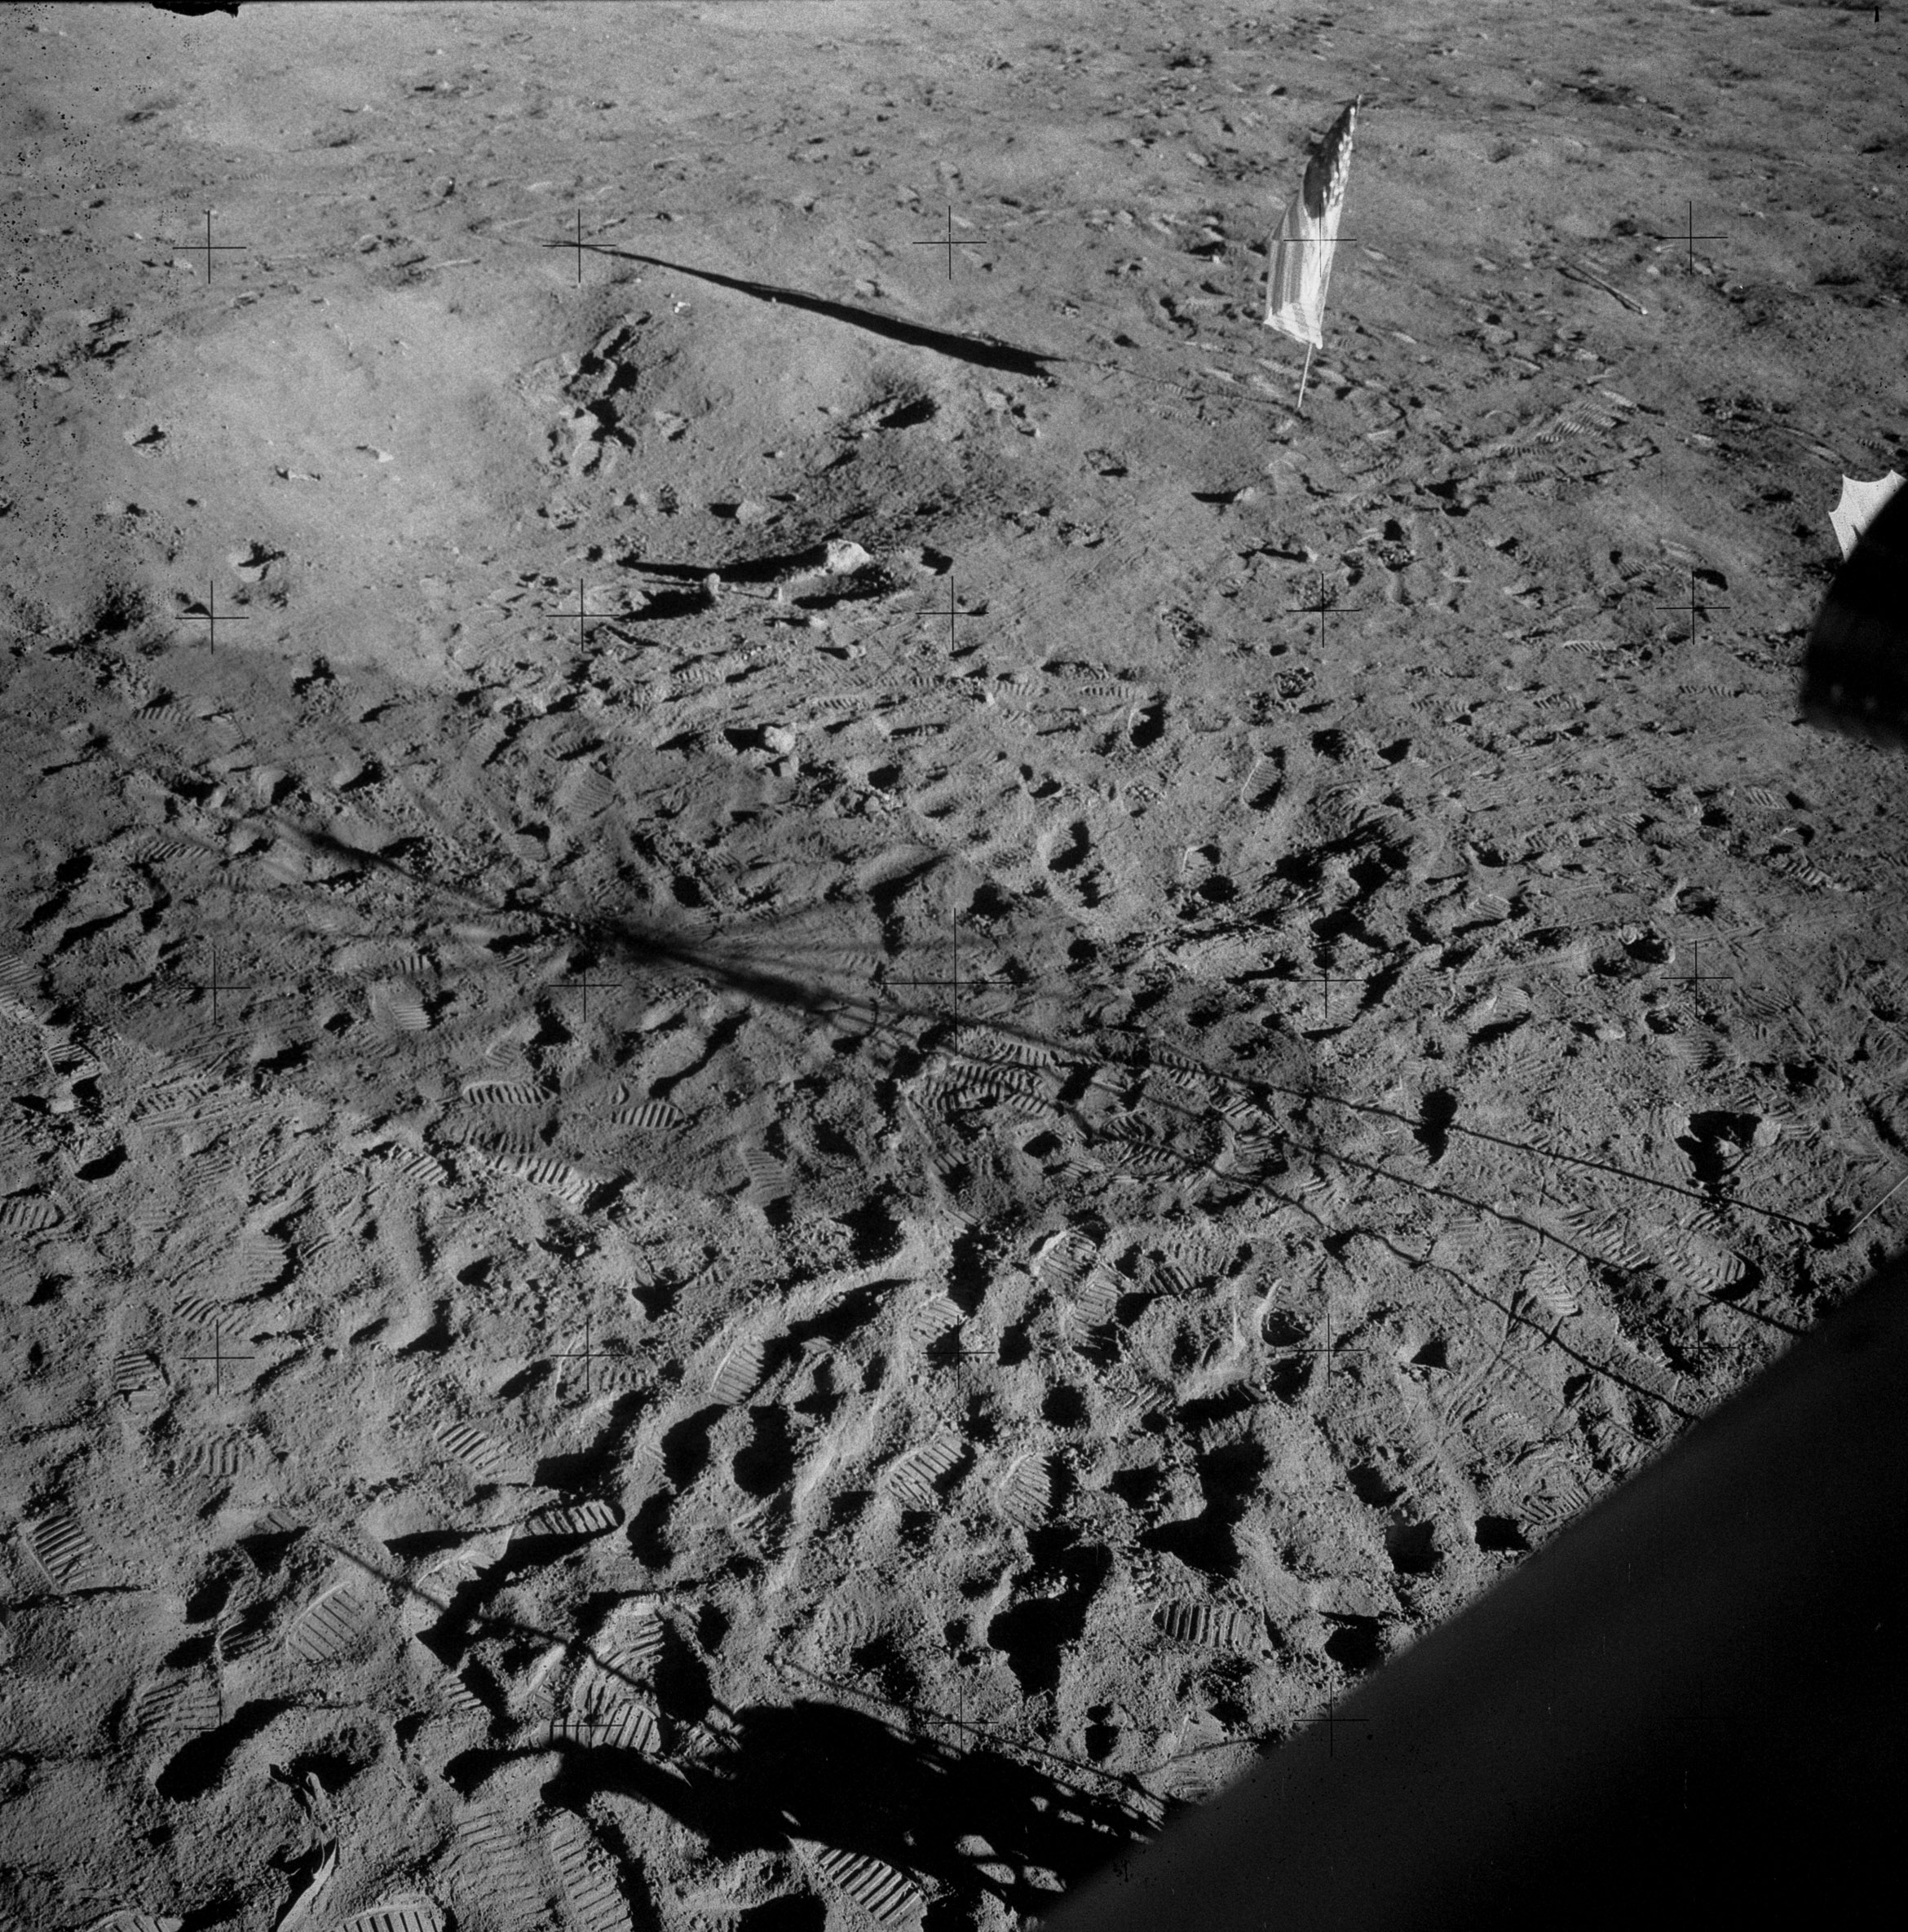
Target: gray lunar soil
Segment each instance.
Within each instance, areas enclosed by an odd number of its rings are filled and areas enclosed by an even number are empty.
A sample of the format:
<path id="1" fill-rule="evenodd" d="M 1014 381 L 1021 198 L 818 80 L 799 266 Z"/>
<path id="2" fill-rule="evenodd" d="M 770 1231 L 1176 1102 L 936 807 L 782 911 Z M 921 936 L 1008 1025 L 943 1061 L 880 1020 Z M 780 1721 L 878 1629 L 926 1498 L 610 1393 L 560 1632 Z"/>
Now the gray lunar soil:
<path id="1" fill-rule="evenodd" d="M 1908 868 L 1899 761 L 1797 721 L 1800 650 L 1834 567 L 1840 479 L 1908 470 L 1908 15 L 1822 4 L 1270 6 L 697 4 L 256 6 L 194 20 L 134 6 L 12 6 L 0 16 L 7 296 L 0 324 L 0 1928 L 498 1932 L 1012 1928 L 1266 1749 L 1322 1746 L 1336 1696 L 1476 1596 L 1833 1308 L 1907 1230 Z M 1266 239 L 1324 127 L 1363 95 L 1320 355 L 1261 326 Z"/>

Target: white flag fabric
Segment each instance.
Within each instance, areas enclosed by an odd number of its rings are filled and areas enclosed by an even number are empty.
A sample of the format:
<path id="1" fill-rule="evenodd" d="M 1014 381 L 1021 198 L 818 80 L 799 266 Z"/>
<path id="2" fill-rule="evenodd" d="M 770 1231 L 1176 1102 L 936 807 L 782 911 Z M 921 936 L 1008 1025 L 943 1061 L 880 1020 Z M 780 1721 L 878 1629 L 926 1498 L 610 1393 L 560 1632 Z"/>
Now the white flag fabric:
<path id="1" fill-rule="evenodd" d="M 1345 108 L 1308 162 L 1301 187 L 1287 205 L 1270 245 L 1265 324 L 1316 349 L 1323 346 L 1322 320 L 1337 238 L 1359 98 Z"/>
<path id="2" fill-rule="evenodd" d="M 1903 476 L 1892 470 L 1875 481 L 1862 481 L 1844 476 L 1841 498 L 1829 514 L 1844 559 L 1849 556 L 1863 532 L 1884 505 L 1904 483 Z"/>

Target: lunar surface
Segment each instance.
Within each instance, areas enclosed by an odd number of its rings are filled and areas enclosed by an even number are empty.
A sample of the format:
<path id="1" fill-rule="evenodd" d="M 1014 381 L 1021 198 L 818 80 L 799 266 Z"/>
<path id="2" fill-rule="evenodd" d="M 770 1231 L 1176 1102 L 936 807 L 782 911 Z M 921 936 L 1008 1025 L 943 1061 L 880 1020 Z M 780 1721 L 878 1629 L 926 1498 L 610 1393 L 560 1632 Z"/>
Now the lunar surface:
<path id="1" fill-rule="evenodd" d="M 1348 1687 L 1463 1607 L 1821 1320 L 1908 1230 L 1908 870 L 1899 761 L 1797 718 L 1800 651 L 1835 565 L 1842 482 L 1908 470 L 1902 11 L 1818 5 L 1199 7 L 694 0 L 683 4 L 8 7 L 2 19 L 7 302 L 0 315 L 0 1926 L 508 1932 L 1018 1926 L 1266 1750 L 1322 1747 Z M 1362 95 L 1320 352 L 1263 326 L 1268 240 L 1325 129 Z"/>

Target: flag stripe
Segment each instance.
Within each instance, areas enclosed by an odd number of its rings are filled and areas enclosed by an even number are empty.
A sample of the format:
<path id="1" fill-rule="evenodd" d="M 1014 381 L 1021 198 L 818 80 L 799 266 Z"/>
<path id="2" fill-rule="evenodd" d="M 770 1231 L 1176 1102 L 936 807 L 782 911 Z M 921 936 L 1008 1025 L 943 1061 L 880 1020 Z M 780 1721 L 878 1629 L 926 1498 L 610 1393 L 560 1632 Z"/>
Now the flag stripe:
<path id="1" fill-rule="evenodd" d="M 1287 203 L 1269 249 L 1265 324 L 1314 348 L 1323 347 L 1323 313 L 1335 254 L 1349 163 L 1358 104 L 1354 102 L 1344 110 L 1309 163 L 1301 187 Z"/>

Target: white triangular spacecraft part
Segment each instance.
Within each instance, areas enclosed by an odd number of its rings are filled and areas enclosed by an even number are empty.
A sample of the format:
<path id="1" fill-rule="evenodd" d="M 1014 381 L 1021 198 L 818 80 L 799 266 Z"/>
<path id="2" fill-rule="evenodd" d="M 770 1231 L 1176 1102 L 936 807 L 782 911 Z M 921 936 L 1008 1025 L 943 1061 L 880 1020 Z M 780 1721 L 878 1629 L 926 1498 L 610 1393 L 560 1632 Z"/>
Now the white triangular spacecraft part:
<path id="1" fill-rule="evenodd" d="M 1830 515 L 1844 560 L 1853 550 L 1862 533 L 1906 479 L 1891 469 L 1882 479 L 1864 482 L 1844 476 L 1841 499 Z"/>

